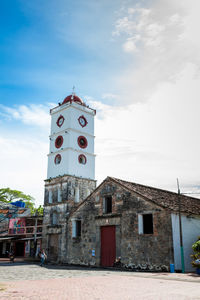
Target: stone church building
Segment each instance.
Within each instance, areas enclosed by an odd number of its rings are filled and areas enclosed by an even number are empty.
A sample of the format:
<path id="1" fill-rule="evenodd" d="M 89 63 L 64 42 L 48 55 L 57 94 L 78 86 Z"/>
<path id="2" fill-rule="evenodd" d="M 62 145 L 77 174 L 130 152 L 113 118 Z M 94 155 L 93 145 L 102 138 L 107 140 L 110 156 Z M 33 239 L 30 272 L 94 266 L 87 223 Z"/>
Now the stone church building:
<path id="1" fill-rule="evenodd" d="M 171 263 L 175 264 L 175 270 L 181 270 L 179 227 L 178 211 L 180 207 L 183 230 L 184 251 L 186 271 L 191 269 L 190 261 L 191 245 L 200 233 L 200 199 L 179 195 L 175 193 L 114 178 L 108 176 L 96 189 L 95 172 L 94 133 L 94 118 L 96 111 L 87 106 L 77 95 L 73 94 L 64 99 L 62 103 L 50 111 L 51 119 L 50 149 L 48 156 L 48 173 L 45 182 L 45 190 L 43 230 L 43 248 L 47 250 L 48 258 L 52 262 L 96 266 L 113 266 L 116 260 L 120 260 L 122 266 L 131 269 L 168 271 Z"/>

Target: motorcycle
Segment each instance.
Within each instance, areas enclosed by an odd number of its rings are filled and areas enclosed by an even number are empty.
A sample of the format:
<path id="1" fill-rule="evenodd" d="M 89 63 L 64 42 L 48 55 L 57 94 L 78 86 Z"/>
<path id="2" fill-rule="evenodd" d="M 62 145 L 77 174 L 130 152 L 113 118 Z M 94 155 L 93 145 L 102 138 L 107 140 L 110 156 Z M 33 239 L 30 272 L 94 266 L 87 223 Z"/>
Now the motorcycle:
<path id="1" fill-rule="evenodd" d="M 14 262 L 15 257 L 13 252 L 11 251 L 12 252 L 8 252 L 8 256 L 10 260 L 10 262 L 11 262 L 15 263 Z"/>

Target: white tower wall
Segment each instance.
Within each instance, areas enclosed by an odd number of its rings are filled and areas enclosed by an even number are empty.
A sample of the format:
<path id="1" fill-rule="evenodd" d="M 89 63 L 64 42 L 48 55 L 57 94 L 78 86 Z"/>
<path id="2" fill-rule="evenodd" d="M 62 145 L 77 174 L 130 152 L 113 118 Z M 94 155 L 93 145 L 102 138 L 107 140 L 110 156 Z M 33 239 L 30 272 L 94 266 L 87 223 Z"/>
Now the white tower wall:
<path id="1" fill-rule="evenodd" d="M 89 134 L 94 135 L 94 111 L 86 107 L 76 103 L 71 103 L 73 104 L 64 104 L 55 108 L 55 109 L 51 110 L 51 114 L 52 118 L 51 123 L 51 135 L 55 134 L 59 132 L 63 129 L 63 125 L 61 128 L 57 126 L 56 122 L 60 115 L 62 115 L 63 116 L 65 120 L 63 124 L 65 128 L 72 128 L 79 131 L 84 133 L 86 132 Z M 81 127 L 78 122 L 78 118 L 83 115 L 86 119 L 87 119 L 88 123 L 85 127 Z"/>
<path id="2" fill-rule="evenodd" d="M 50 137 L 50 153 L 54 152 L 52 153 L 60 152 L 60 150 L 63 150 L 67 148 L 72 148 L 80 152 L 85 152 L 94 153 L 94 136 L 89 135 L 83 132 L 77 131 L 72 130 L 74 129 L 69 129 L 60 132 Z M 87 140 L 88 144 L 86 148 L 80 148 L 78 144 L 78 137 L 80 136 L 84 136 Z M 63 142 L 62 146 L 58 149 L 57 147 L 56 149 L 55 143 L 56 139 L 58 136 L 62 136 L 63 138 Z"/>
<path id="3" fill-rule="evenodd" d="M 83 165 L 78 162 L 78 157 L 79 153 L 70 149 L 66 149 L 65 151 L 60 151 L 60 153 L 62 157 L 61 163 L 57 165 L 55 165 L 54 160 L 55 155 L 53 154 L 49 154 L 48 159 L 48 165 L 47 178 L 54 178 L 58 176 L 69 175 L 86 178 L 90 179 L 94 179 L 95 177 L 95 156 L 90 154 L 85 153 L 85 154 L 87 161 L 86 165 Z"/>
<path id="4" fill-rule="evenodd" d="M 95 111 L 87 107 L 82 104 L 78 104 L 72 101 L 73 102 L 69 103 L 63 104 L 51 110 L 51 124 L 50 143 L 50 147 L 48 157 L 48 164 L 47 179 L 65 175 L 69 175 L 81 177 L 91 179 L 95 179 L 95 166 L 94 143 L 94 121 Z M 80 141 L 78 142 L 79 137 L 84 137 L 87 141 L 87 146 L 84 148 L 81 147 Z M 56 140 L 60 135 L 62 138 L 62 145 L 58 147 Z M 86 120 L 86 125 L 82 126 L 79 121 L 80 116 Z M 55 157 L 59 155 L 62 158 L 59 164 L 55 164 Z M 64 123 L 60 126 L 58 126 L 58 118 L 64 118 Z M 86 163 L 84 164 L 80 163 L 80 155 L 84 156 Z"/>

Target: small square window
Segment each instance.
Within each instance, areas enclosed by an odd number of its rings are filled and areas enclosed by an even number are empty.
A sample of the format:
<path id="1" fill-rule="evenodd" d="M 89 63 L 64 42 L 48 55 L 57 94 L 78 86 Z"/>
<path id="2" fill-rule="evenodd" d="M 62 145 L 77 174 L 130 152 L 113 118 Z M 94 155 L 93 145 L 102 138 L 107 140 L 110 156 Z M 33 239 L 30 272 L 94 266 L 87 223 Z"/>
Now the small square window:
<path id="1" fill-rule="evenodd" d="M 153 234 L 153 215 L 151 214 L 141 214 L 143 215 L 138 215 L 138 228 L 139 234 Z"/>
<path id="2" fill-rule="evenodd" d="M 153 215 L 151 214 L 144 214 L 143 217 L 143 233 L 146 234 L 153 234 Z"/>

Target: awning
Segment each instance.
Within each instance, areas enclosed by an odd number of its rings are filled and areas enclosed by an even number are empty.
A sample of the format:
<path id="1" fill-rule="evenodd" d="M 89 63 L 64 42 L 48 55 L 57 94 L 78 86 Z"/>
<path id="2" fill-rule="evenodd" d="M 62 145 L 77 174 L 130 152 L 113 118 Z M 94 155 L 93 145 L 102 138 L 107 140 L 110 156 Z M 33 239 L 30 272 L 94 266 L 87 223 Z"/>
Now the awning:
<path id="1" fill-rule="evenodd" d="M 17 239 L 18 241 L 21 240 L 19 241 L 26 240 L 34 240 L 34 237 L 29 237 L 25 238 Z M 42 237 L 36 237 L 36 239 L 42 239 Z"/>
<path id="2" fill-rule="evenodd" d="M 9 240 L 15 238 L 13 237 L 0 237 L 0 241 Z"/>

